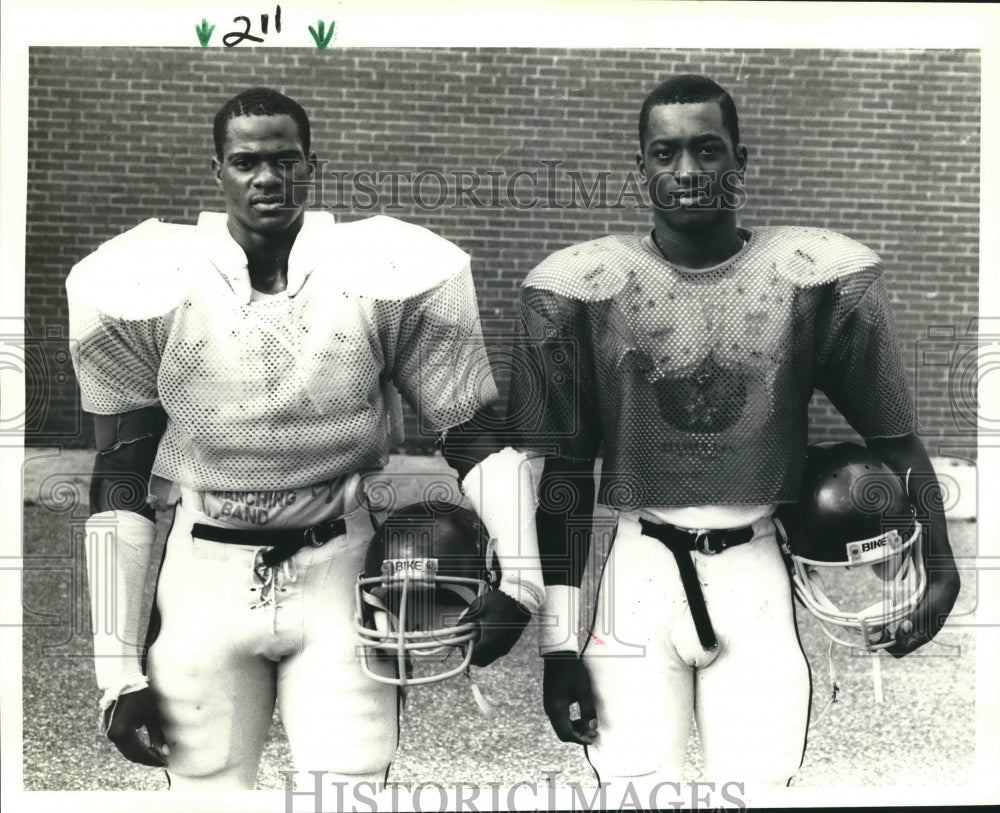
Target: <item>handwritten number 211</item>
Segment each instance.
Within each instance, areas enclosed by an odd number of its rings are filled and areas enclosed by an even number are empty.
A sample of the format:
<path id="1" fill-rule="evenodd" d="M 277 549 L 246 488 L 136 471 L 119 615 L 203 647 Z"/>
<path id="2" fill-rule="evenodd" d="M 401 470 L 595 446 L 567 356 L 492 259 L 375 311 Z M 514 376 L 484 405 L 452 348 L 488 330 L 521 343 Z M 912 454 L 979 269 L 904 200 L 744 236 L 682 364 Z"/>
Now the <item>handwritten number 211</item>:
<path id="1" fill-rule="evenodd" d="M 224 35 L 223 42 L 226 47 L 233 47 L 247 40 L 258 43 L 263 42 L 264 37 L 260 37 L 250 34 L 251 22 L 249 17 L 240 15 L 234 18 L 233 23 L 242 22 L 245 26 L 243 31 L 233 31 Z M 281 33 L 281 7 L 277 4 L 274 17 L 275 33 Z M 269 14 L 261 14 L 260 21 L 261 34 L 268 34 Z"/>

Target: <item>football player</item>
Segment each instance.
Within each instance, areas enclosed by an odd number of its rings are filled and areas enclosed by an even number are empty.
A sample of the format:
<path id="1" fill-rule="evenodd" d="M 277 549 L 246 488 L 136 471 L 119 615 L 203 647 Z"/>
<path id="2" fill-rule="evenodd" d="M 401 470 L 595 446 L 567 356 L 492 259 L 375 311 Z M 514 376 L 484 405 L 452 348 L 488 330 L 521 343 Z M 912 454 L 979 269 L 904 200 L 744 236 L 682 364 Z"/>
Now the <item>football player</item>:
<path id="1" fill-rule="evenodd" d="M 802 760 L 810 699 L 809 671 L 797 637 L 789 580 L 772 519 L 778 505 L 796 500 L 806 455 L 808 402 L 815 388 L 823 391 L 870 447 L 901 477 L 929 515 L 925 553 L 929 584 L 924 598 L 895 631 L 890 653 L 900 657 L 933 639 L 953 605 L 959 585 L 930 461 L 915 431 L 914 404 L 905 378 L 880 260 L 865 246 L 832 231 L 795 227 L 741 228 L 736 224 L 749 152 L 740 140 L 737 110 L 730 95 L 708 78 L 686 75 L 666 81 L 650 94 L 640 110 L 637 164 L 650 196 L 653 227 L 649 234 L 617 234 L 557 251 L 529 273 L 522 287 L 520 359 L 513 375 L 510 415 L 521 424 L 521 445 L 544 460 L 537 524 L 547 593 L 543 625 L 544 707 L 560 740 L 583 744 L 601 780 L 645 784 L 681 780 L 692 715 L 700 734 L 707 780 L 785 786 Z M 588 529 L 595 501 L 616 511 L 615 537 L 601 577 L 594 623 L 581 652 L 577 639 L 581 579 L 589 549 Z M 593 469 L 600 450 L 603 462 L 596 488 Z"/>
<path id="2" fill-rule="evenodd" d="M 361 477 L 387 463 L 400 391 L 441 439 L 444 457 L 457 470 L 468 499 L 493 533 L 505 578 L 501 589 L 479 596 L 464 619 L 477 625 L 471 663 L 483 666 L 509 651 L 544 595 L 531 522 L 533 487 L 519 453 L 495 440 L 494 387 L 481 333 L 468 255 L 427 230 L 383 216 L 337 225 L 329 213 L 305 211 L 314 165 L 308 116 L 297 103 L 273 89 L 247 89 L 224 104 L 215 117 L 213 173 L 225 199 L 225 213 L 203 213 L 195 227 L 149 221 L 109 241 L 73 268 L 68 280 L 73 356 L 86 410 L 94 414 L 97 447 L 87 545 L 102 726 L 129 761 L 166 768 L 174 788 L 251 788 L 277 702 L 298 771 L 323 771 L 333 780 L 381 782 L 398 743 L 397 687 L 361 671 L 355 634 L 354 592 L 373 527 Z M 157 584 L 147 672 L 143 667 L 143 596 L 151 579 Z M 162 563 L 151 554 L 157 524 L 170 527 Z M 387 658 L 371 667 L 389 676 L 398 666 Z"/>

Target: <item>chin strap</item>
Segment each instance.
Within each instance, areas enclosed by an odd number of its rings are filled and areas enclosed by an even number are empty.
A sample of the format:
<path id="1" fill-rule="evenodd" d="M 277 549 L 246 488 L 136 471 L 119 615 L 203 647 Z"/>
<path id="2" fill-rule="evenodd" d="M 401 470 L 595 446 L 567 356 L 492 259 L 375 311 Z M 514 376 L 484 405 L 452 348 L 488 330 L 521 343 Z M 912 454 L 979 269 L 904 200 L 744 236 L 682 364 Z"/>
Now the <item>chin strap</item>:
<path id="1" fill-rule="evenodd" d="M 871 652 L 872 673 L 874 698 L 876 703 L 880 703 L 884 702 L 880 650 Z"/>
<path id="2" fill-rule="evenodd" d="M 828 668 L 830 688 L 831 692 L 827 703 L 812 725 L 818 724 L 828 712 L 832 705 L 838 701 L 840 689 L 837 679 L 837 673 L 833 658 L 834 641 L 830 640 L 828 651 Z"/>
<path id="3" fill-rule="evenodd" d="M 479 710 L 482 715 L 488 717 L 493 717 L 495 714 L 495 706 L 485 695 L 472 673 L 471 668 L 467 668 L 464 673 L 465 677 L 469 680 L 472 694 Z"/>
<path id="4" fill-rule="evenodd" d="M 826 716 L 833 704 L 839 701 L 840 688 L 837 678 L 837 672 L 833 657 L 835 642 L 830 639 L 828 647 L 828 668 L 830 691 L 830 695 L 827 703 L 811 725 L 816 725 Z M 884 698 L 881 667 L 880 650 L 875 650 L 870 653 L 872 667 L 873 687 L 874 698 L 876 703 L 884 703 Z"/>

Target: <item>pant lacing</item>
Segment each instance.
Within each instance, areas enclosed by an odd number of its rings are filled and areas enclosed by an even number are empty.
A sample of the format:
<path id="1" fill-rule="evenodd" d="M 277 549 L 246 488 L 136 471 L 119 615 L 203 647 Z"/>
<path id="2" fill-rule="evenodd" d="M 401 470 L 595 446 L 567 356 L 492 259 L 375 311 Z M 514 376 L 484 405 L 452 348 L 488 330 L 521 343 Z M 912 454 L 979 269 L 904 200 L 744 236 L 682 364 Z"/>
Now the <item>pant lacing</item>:
<path id="1" fill-rule="evenodd" d="M 273 626 L 276 633 L 277 626 L 277 610 L 279 606 L 276 597 L 276 592 L 286 592 L 288 584 L 294 584 L 297 580 L 297 573 L 290 557 L 270 567 L 263 562 L 262 555 L 271 548 L 263 547 L 256 550 L 254 559 L 251 565 L 251 580 L 255 586 L 250 588 L 252 592 L 258 592 L 257 602 L 251 605 L 251 609 L 258 609 L 268 606 L 273 607 Z"/>

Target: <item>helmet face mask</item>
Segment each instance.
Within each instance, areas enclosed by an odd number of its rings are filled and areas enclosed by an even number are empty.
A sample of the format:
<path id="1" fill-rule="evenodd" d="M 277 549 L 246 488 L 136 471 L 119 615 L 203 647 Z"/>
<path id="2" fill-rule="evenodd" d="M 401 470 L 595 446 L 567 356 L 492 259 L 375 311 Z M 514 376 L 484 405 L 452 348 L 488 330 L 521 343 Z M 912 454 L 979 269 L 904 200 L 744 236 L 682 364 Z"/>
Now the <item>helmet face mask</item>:
<path id="1" fill-rule="evenodd" d="M 915 522 L 912 533 L 905 541 L 895 529 L 883 537 L 862 541 L 877 544 L 882 552 L 866 561 L 843 564 L 812 560 L 791 553 L 793 586 L 797 596 L 819 621 L 826 636 L 842 646 L 873 651 L 886 648 L 893 643 L 896 626 L 914 610 L 926 588 L 926 576 L 921 554 L 921 527 Z"/>
<path id="2" fill-rule="evenodd" d="M 412 504 L 393 513 L 376 532 L 369 545 L 365 569 L 356 582 L 355 627 L 362 647 L 361 666 L 366 675 L 377 681 L 401 686 L 431 683 L 457 676 L 469 669 L 474 641 L 478 636 L 478 624 L 461 619 L 472 603 L 493 587 L 494 572 L 487 568 L 488 534 L 475 513 L 450 504 L 433 502 Z M 458 662 L 444 663 L 457 651 L 460 655 Z M 414 674 L 415 665 L 428 674 Z M 391 669 L 386 668 L 387 661 L 394 662 Z"/>
<path id="3" fill-rule="evenodd" d="M 892 645 L 897 625 L 914 610 L 926 591 L 927 582 L 922 553 L 922 530 L 900 479 L 871 451 L 855 444 L 845 443 L 810 447 L 799 502 L 778 512 L 786 538 L 785 546 L 791 565 L 794 593 L 819 621 L 826 636 L 839 645 L 874 652 Z"/>

